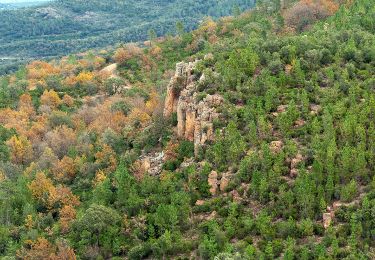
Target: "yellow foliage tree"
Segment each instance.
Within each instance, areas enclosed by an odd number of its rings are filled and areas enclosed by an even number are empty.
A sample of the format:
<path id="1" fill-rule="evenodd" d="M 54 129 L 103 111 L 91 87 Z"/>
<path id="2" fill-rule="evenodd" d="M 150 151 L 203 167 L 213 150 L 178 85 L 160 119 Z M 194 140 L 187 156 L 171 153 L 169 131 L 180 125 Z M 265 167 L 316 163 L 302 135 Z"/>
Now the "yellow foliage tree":
<path id="1" fill-rule="evenodd" d="M 30 142 L 26 137 L 22 136 L 18 137 L 19 136 L 12 136 L 6 143 L 9 148 L 11 152 L 11 160 L 13 163 L 20 164 L 25 164 L 31 160 L 33 151 L 32 146 Z"/>
<path id="2" fill-rule="evenodd" d="M 156 110 L 160 104 L 160 100 L 158 94 L 154 91 L 153 90 L 150 96 L 150 98 L 146 103 L 146 112 L 150 115 L 157 111 Z"/>
<path id="3" fill-rule="evenodd" d="M 76 260 L 77 258 L 75 254 L 73 249 L 69 247 L 69 245 L 63 240 L 57 241 L 57 246 L 50 243 L 45 237 L 40 237 L 33 241 L 31 240 L 26 240 L 25 245 L 22 249 L 17 251 L 17 258 L 21 259 L 34 260 L 44 259 L 47 260 Z"/>
<path id="4" fill-rule="evenodd" d="M 93 185 L 96 186 L 100 184 L 105 180 L 106 180 L 107 176 L 105 175 L 107 175 L 103 170 L 99 169 L 96 173 L 95 178 L 93 182 Z"/>
<path id="5" fill-rule="evenodd" d="M 52 255 L 50 259 L 51 260 L 76 260 L 77 258 L 75 254 L 73 249 L 69 247 L 69 245 L 64 241 L 61 241 L 57 242 L 58 251 L 57 254 Z"/>
<path id="6" fill-rule="evenodd" d="M 32 215 L 27 215 L 26 219 L 25 220 L 25 226 L 28 230 L 32 229 L 34 225 L 34 221 Z"/>
<path id="7" fill-rule="evenodd" d="M 49 90 L 45 90 L 40 99 L 42 105 L 45 105 L 50 107 L 53 109 L 59 106 L 62 102 L 60 98 L 57 93 L 53 90 L 47 91 Z"/>
<path id="8" fill-rule="evenodd" d="M 131 112 L 128 117 L 129 122 L 134 125 L 140 125 L 141 127 L 145 127 L 151 119 L 150 115 L 138 108 L 134 108 Z"/>
<path id="9" fill-rule="evenodd" d="M 76 77 L 76 82 L 81 83 L 79 84 L 84 84 L 89 82 L 93 80 L 94 78 L 94 76 L 92 72 L 83 72 L 79 73 Z"/>
<path id="10" fill-rule="evenodd" d="M 106 61 L 105 60 L 104 58 L 97 56 L 96 58 L 95 56 L 94 63 L 94 67 L 97 69 L 104 65 Z"/>
<path id="11" fill-rule="evenodd" d="M 100 165 L 102 167 L 106 168 L 106 172 L 111 172 L 115 170 L 117 165 L 116 153 L 113 150 L 109 145 L 105 144 L 104 144 L 101 150 L 96 153 L 95 154 L 96 163 Z"/>
<path id="12" fill-rule="evenodd" d="M 117 64 L 121 65 L 125 64 L 128 60 L 134 57 L 138 56 L 142 54 L 142 49 L 140 49 L 137 45 L 133 44 L 129 44 L 124 47 L 117 49 L 113 57 Z"/>
<path id="13" fill-rule="evenodd" d="M 42 172 L 38 172 L 35 177 L 35 178 L 28 186 L 30 190 L 33 197 L 38 201 L 44 205 L 49 206 L 51 206 L 51 196 L 55 196 L 56 192 L 56 189 L 52 182 L 52 180 L 46 177 L 46 175 Z"/>

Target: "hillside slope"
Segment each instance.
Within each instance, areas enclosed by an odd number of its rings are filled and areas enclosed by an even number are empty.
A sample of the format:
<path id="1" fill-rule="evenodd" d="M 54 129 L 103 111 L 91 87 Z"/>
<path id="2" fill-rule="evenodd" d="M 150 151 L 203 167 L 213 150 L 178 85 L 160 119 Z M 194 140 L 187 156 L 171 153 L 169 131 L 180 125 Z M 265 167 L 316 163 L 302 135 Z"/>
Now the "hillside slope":
<path id="1" fill-rule="evenodd" d="M 375 259 L 375 174 L 375 30 L 374 23 L 375 7 L 372 0 L 341 1 L 302 1 L 286 6 L 259 2 L 255 10 L 216 21 L 206 20 L 196 31 L 152 41 L 150 46 L 142 49 L 132 44 L 122 46 L 113 51 L 92 52 L 69 56 L 52 62 L 34 61 L 12 75 L 1 77 L 0 84 L 0 254 L 6 259 L 16 256 L 21 259 L 325 259 Z"/>
<path id="2" fill-rule="evenodd" d="M 6 11 L 0 11 L 0 57 L 10 57 L 26 59 L 38 59 L 77 53 L 84 50 L 103 47 L 120 43 L 141 41 L 148 39 L 148 31 L 152 29 L 156 31 L 157 35 L 175 34 L 177 21 L 183 21 L 186 30 L 190 30 L 196 27 L 205 16 L 219 17 L 231 14 L 235 5 L 242 10 L 250 8 L 255 4 L 253 0 L 230 0 L 218 1 L 214 0 L 202 1 L 187 1 L 165 0 L 153 1 L 149 0 L 133 1 L 125 0 L 105 1 L 95 0 L 87 2 L 75 0 L 58 0 L 40 7 Z"/>

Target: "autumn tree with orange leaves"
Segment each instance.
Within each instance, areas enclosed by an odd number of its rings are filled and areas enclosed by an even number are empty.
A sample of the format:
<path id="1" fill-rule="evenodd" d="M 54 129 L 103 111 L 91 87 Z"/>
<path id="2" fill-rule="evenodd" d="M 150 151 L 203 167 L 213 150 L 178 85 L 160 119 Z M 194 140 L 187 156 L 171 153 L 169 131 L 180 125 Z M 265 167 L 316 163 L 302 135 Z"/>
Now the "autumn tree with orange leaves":
<path id="1" fill-rule="evenodd" d="M 38 237 L 35 241 L 29 240 L 26 241 L 25 245 L 22 249 L 17 252 L 17 257 L 21 259 L 34 260 L 44 259 L 45 260 L 77 260 L 74 250 L 63 240 L 58 241 L 56 246 L 51 243 L 44 237 Z"/>
<path id="2" fill-rule="evenodd" d="M 32 156 L 33 152 L 31 143 L 26 137 L 22 136 L 12 136 L 6 143 L 8 146 L 10 150 L 11 154 L 11 159 L 13 163 L 20 164 L 25 164 L 29 162 L 32 158 Z"/>
<path id="3" fill-rule="evenodd" d="M 314 22 L 329 16 L 335 13 L 338 9 L 338 4 L 331 0 L 304 0 L 298 2 L 291 8 L 286 11 L 284 15 L 285 19 L 286 25 L 298 31 L 302 31 L 307 27 Z"/>
<path id="4" fill-rule="evenodd" d="M 76 211 L 74 207 L 70 205 L 65 205 L 60 209 L 59 214 L 60 220 L 59 220 L 61 231 L 64 234 L 68 233 L 70 229 L 70 225 L 72 221 L 76 219 Z"/>
<path id="5" fill-rule="evenodd" d="M 60 160 L 58 161 L 52 169 L 52 171 L 56 180 L 65 182 L 70 181 L 75 177 L 77 171 L 76 166 L 74 159 L 73 159 L 69 157 L 65 156 Z"/>

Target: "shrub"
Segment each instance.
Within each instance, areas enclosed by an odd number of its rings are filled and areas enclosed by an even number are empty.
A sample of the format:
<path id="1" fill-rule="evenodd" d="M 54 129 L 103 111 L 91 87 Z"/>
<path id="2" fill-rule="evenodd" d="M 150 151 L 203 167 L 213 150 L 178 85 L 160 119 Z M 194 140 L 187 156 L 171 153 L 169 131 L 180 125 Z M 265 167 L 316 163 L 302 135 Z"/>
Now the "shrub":
<path id="1" fill-rule="evenodd" d="M 179 158 L 183 159 L 184 158 L 189 158 L 194 156 L 194 143 L 189 141 L 181 141 L 179 145 L 178 152 Z"/>
<path id="2" fill-rule="evenodd" d="M 357 186 L 357 184 L 355 180 L 352 180 L 351 182 L 344 186 L 341 190 L 340 194 L 340 198 L 345 202 L 349 202 L 353 200 L 356 196 L 358 191 Z"/>

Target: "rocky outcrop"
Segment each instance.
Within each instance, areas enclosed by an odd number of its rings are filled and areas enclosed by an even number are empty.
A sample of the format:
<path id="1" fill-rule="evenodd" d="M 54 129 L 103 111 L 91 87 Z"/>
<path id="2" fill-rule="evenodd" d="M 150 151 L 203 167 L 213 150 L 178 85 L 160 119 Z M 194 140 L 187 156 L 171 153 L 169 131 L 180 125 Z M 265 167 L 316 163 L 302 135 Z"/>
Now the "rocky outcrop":
<path id="1" fill-rule="evenodd" d="M 167 117 L 171 116 L 173 112 L 177 112 L 177 105 L 178 101 L 181 91 L 187 87 L 195 79 L 192 73 L 193 69 L 197 62 L 190 63 L 186 63 L 182 62 L 176 65 L 176 69 L 175 74 L 171 79 L 169 84 L 167 88 L 167 94 L 165 102 L 164 112 L 164 116 Z"/>
<path id="2" fill-rule="evenodd" d="M 223 103 L 223 98 L 216 94 L 212 95 L 208 95 L 203 99 L 198 101 L 198 92 L 197 88 L 199 84 L 206 80 L 206 76 L 202 75 L 199 80 L 193 72 L 195 66 L 197 62 L 192 62 L 190 63 L 178 63 L 176 67 L 176 71 L 167 88 L 167 94 L 165 102 L 164 113 L 164 117 L 170 117 L 173 113 L 177 113 L 177 133 L 179 138 L 183 138 L 188 140 L 194 142 L 195 152 L 198 153 L 200 147 L 210 140 L 213 140 L 214 136 L 214 130 L 213 121 L 221 117 L 216 108 Z"/>
<path id="3" fill-rule="evenodd" d="M 280 153 L 282 151 L 283 147 L 283 142 L 281 141 L 273 141 L 269 144 L 271 145 L 269 146 L 272 153 L 277 154 L 275 153 Z"/>
<path id="4" fill-rule="evenodd" d="M 211 171 L 211 172 L 208 177 L 208 184 L 210 188 L 209 190 L 212 195 L 215 195 L 217 193 L 218 183 L 218 173 L 215 171 Z"/>
<path id="5" fill-rule="evenodd" d="M 196 111 L 195 115 L 196 115 L 194 122 L 194 140 L 195 150 L 196 154 L 199 150 L 199 147 L 203 145 L 208 141 L 214 140 L 214 126 L 213 124 L 214 120 L 219 118 L 220 116 L 216 109 L 219 106 L 223 103 L 223 98 L 218 95 L 207 95 L 207 97 L 205 98 L 196 105 Z M 191 135 L 187 135 L 188 137 Z"/>
<path id="6" fill-rule="evenodd" d="M 216 195 L 219 191 L 221 192 L 225 192 L 232 178 L 232 173 L 228 172 L 222 174 L 221 178 L 217 178 L 220 176 L 219 175 L 216 171 L 211 171 L 211 172 L 208 176 L 208 184 L 210 188 L 210 192 L 212 195 Z"/>
<path id="7" fill-rule="evenodd" d="M 295 177 L 298 175 L 298 167 L 300 163 L 304 160 L 304 158 L 300 153 L 296 153 L 298 154 L 291 160 L 290 169 L 290 176 L 294 178 Z"/>
<path id="8" fill-rule="evenodd" d="M 197 200 L 195 204 L 195 205 L 200 206 L 201 206 L 205 204 L 205 201 L 203 200 Z"/>
<path id="9" fill-rule="evenodd" d="M 223 192 L 225 191 L 229 184 L 232 176 L 232 173 L 231 175 L 228 171 L 228 173 L 224 173 L 222 176 L 222 177 L 220 181 L 220 191 Z"/>
<path id="10" fill-rule="evenodd" d="M 327 212 L 328 213 L 323 213 L 323 225 L 326 230 L 330 225 L 331 225 L 333 217 L 331 213 Z"/>
<path id="11" fill-rule="evenodd" d="M 162 171 L 164 160 L 164 152 L 159 152 L 161 153 L 156 153 L 145 155 L 140 157 L 141 166 L 143 171 L 153 176 L 155 176 L 159 175 Z"/>
<path id="12" fill-rule="evenodd" d="M 310 107 L 310 111 L 311 109 L 310 114 L 312 115 L 316 115 L 320 113 L 322 109 L 320 105 L 315 104 L 311 104 Z"/>

